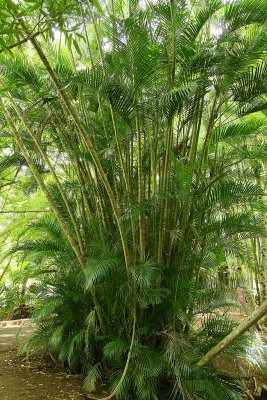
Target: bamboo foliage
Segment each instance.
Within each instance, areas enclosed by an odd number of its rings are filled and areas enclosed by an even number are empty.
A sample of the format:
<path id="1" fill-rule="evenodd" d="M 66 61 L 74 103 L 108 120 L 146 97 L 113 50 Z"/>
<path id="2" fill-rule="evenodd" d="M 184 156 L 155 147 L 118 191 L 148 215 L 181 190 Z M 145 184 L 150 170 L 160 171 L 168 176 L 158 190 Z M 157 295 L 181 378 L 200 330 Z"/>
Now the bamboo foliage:
<path id="1" fill-rule="evenodd" d="M 123 1 L 61 1 L 44 0 L 33 5 L 25 0 L 15 8 L 12 1 L 6 2 L 3 26 L 15 24 L 18 46 L 13 46 L 14 36 L 4 35 L 0 57 L 1 89 L 1 126 L 14 148 L 18 148 L 47 200 L 55 218 L 36 221 L 26 234 L 24 244 L 14 247 L 11 251 L 25 254 L 36 253 L 46 265 L 52 257 L 58 269 L 60 259 L 66 279 L 61 285 L 53 275 L 55 291 L 62 290 L 62 303 L 59 307 L 51 302 L 52 309 L 64 310 L 69 285 L 80 291 L 83 312 L 90 314 L 88 330 L 76 334 L 84 340 L 90 336 L 93 356 L 88 357 L 88 342 L 83 350 L 89 361 L 87 387 L 93 390 L 104 369 L 105 356 L 113 361 L 113 374 L 108 372 L 111 383 L 111 392 L 121 399 L 134 395 L 138 399 L 157 398 L 167 380 L 172 385 L 174 396 L 187 398 L 188 390 L 204 399 L 203 389 L 192 388 L 184 370 L 178 373 L 183 363 L 175 352 L 177 348 L 190 353 L 190 375 L 196 373 L 193 366 L 216 344 L 208 331 L 214 329 L 210 320 L 197 338 L 193 328 L 195 314 L 206 311 L 220 298 L 229 301 L 224 290 L 228 283 L 219 288 L 213 279 L 230 260 L 253 259 L 263 273 L 266 269 L 266 206 L 264 202 L 265 186 L 257 180 L 251 169 L 251 160 L 264 166 L 266 162 L 265 122 L 266 98 L 266 27 L 264 2 L 249 1 L 225 2 L 214 0 L 192 3 L 181 0 L 151 2 Z M 48 339 L 54 328 L 64 354 L 64 342 L 75 348 L 76 343 L 64 339 L 52 323 L 48 324 L 40 319 Z M 231 322 L 220 321 L 224 337 L 230 332 Z M 100 326 L 103 346 L 96 342 L 94 335 Z M 62 232 L 62 244 L 53 245 L 56 232 Z M 155 375 L 138 371 L 142 361 Z M 37 158 L 47 170 L 47 177 L 36 166 Z M 260 243 L 261 264 L 254 243 Z M 45 254 L 49 247 L 54 249 L 54 256 Z M 204 287 L 207 275 L 211 280 L 210 287 Z M 189 349 L 193 346 L 197 356 L 195 360 Z M 36 232 L 37 240 L 32 241 L 32 229 Z M 66 250 L 68 261 L 63 256 L 62 245 Z M 64 322 L 64 328 L 68 333 L 72 329 Z M 39 236 L 42 227 L 46 240 Z M 180 336 L 184 338 L 186 345 L 178 341 Z M 75 297 L 68 300 L 76 305 Z M 76 358 L 70 353 L 69 360 Z M 38 340 L 30 342 L 35 346 Z"/>

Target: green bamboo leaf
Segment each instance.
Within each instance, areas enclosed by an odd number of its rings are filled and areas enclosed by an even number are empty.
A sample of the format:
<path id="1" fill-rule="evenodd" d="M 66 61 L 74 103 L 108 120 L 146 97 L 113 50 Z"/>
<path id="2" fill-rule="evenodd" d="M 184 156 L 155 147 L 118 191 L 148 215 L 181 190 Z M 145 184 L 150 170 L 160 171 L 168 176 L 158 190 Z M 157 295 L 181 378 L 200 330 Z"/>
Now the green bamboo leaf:
<path id="1" fill-rule="evenodd" d="M 82 53 L 78 43 L 74 38 L 72 41 L 77 52 L 81 57 L 82 55 Z"/>
<path id="2" fill-rule="evenodd" d="M 8 17 L 12 17 L 12 14 L 8 11 L 6 9 L 0 8 L 0 18 L 1 16 Z"/>
<path id="3" fill-rule="evenodd" d="M 104 14 L 104 13 L 99 1 L 97 0 L 91 0 L 91 1 L 97 9 L 103 16 Z"/>

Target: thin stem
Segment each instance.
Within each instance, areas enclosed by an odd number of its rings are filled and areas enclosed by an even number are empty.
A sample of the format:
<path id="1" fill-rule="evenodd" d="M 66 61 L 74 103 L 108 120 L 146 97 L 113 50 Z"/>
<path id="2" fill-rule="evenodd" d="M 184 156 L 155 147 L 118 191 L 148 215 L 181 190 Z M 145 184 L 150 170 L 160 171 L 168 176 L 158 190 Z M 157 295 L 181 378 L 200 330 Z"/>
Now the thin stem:
<path id="1" fill-rule="evenodd" d="M 80 119 L 72 105 L 69 99 L 62 88 L 60 83 L 53 70 L 51 67 L 49 62 L 36 39 L 32 37 L 31 41 L 35 49 L 38 54 L 40 59 L 45 67 L 59 94 L 62 101 L 75 123 L 79 132 L 85 143 L 92 157 L 109 197 L 117 223 L 119 230 L 121 238 L 124 253 L 125 263 L 126 268 L 128 277 L 130 280 L 130 255 L 126 235 L 123 224 L 121 220 L 121 214 L 119 209 L 113 192 L 108 180 L 96 151 L 91 140 Z"/>
<path id="2" fill-rule="evenodd" d="M 28 124 L 22 112 L 19 107 L 15 102 L 9 94 L 8 97 L 17 114 L 22 122 L 26 130 L 34 142 L 36 149 L 40 156 L 43 160 L 47 164 L 52 175 L 55 181 L 57 187 L 70 217 L 79 245 L 80 249 L 82 255 L 84 255 L 84 247 L 82 238 L 80 233 L 80 229 L 77 224 L 75 216 L 62 186 L 61 182 L 60 182 L 48 157 L 42 148 L 36 136 Z"/>

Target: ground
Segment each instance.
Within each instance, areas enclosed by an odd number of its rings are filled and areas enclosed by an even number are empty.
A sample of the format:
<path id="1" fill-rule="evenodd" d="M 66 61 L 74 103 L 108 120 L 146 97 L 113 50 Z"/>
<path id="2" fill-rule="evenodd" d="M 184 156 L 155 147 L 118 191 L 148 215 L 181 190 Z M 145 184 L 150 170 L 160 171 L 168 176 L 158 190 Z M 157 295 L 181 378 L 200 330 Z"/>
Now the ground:
<path id="1" fill-rule="evenodd" d="M 48 358 L 36 357 L 27 362 L 23 356 L 18 354 L 18 348 L 29 335 L 32 330 L 31 326 L 24 323 L 21 327 L 19 322 L 13 321 L 6 323 L 0 322 L 0 400 L 84 400 L 88 398 L 83 390 L 83 377 L 70 375 L 61 370 L 55 369 L 53 362 Z M 218 367 L 232 373 L 239 368 L 244 378 L 243 381 L 248 387 L 250 394 L 247 398 L 253 398 L 252 395 L 262 400 L 267 398 L 267 394 L 266 377 L 260 375 L 254 370 L 250 368 L 240 360 L 238 368 L 227 360 L 220 357 Z M 106 391 L 101 388 L 96 396 L 100 398 L 108 395 Z"/>
<path id="2" fill-rule="evenodd" d="M 63 371 L 55 370 L 52 364 L 48 361 L 37 357 L 29 362 L 25 360 L 23 356 L 19 355 L 17 350 L 19 345 L 28 335 L 31 330 L 29 326 L 20 327 L 9 325 L 0 328 L 0 400 L 45 400 L 49 399 L 58 400 L 80 400 L 87 399 L 82 389 L 83 381 L 82 376 L 72 376 L 65 373 Z"/>

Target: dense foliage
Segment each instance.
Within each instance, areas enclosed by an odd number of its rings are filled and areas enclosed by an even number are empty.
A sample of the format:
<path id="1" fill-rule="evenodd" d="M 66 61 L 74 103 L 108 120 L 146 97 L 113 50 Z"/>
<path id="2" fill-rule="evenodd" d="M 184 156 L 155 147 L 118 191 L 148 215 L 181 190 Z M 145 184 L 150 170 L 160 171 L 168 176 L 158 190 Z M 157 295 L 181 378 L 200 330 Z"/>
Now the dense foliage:
<path id="1" fill-rule="evenodd" d="M 19 267 L 21 278 L 15 290 L 19 290 L 31 279 L 36 287 L 30 291 L 37 328 L 25 348 L 26 352 L 47 350 L 63 365 L 86 374 L 85 387 L 92 393 L 101 379 L 106 382 L 112 394 L 119 399 L 241 399 L 242 383 L 233 383 L 230 375 L 213 364 L 200 368 L 196 363 L 232 330 L 236 323 L 225 315 L 230 307 L 243 307 L 236 303 L 236 287 L 247 289 L 248 309 L 255 307 L 251 289 L 255 287 L 260 302 L 266 299 L 266 262 L 267 258 L 265 193 L 267 81 L 266 45 L 267 33 L 267 2 L 259 0 L 223 1 L 217 0 L 121 1 L 38 0 L 1 1 L 0 97 L 1 149 L 0 174 L 2 209 L 11 213 L 1 218 L 4 255 L 2 279 L 10 280 Z M 230 358 L 240 355 L 257 364 L 261 362 L 261 350 L 252 358 L 253 338 L 243 334 L 227 351 Z"/>

